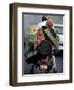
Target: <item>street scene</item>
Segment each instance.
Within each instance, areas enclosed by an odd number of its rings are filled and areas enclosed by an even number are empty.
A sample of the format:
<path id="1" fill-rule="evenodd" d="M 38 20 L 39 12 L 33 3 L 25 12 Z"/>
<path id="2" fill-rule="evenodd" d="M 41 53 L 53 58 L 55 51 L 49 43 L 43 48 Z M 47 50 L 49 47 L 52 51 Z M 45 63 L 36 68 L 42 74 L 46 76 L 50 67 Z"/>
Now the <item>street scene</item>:
<path id="1" fill-rule="evenodd" d="M 44 15 L 30 14 L 32 15 L 27 14 L 23 14 L 23 23 L 24 21 L 23 28 L 24 35 L 23 40 L 23 45 L 22 45 L 24 49 L 23 50 L 23 56 L 24 56 L 22 60 L 22 75 L 29 74 L 33 74 L 50 73 L 63 73 L 63 15 L 53 15 L 55 14 Z"/>

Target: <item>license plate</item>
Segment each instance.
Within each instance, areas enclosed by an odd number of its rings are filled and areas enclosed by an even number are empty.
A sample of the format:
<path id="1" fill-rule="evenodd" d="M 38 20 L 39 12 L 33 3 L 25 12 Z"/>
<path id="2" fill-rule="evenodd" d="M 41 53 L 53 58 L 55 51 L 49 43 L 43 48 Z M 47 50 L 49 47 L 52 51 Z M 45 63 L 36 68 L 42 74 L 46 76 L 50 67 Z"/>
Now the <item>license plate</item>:
<path id="1" fill-rule="evenodd" d="M 47 65 L 40 65 L 40 69 L 47 69 Z"/>

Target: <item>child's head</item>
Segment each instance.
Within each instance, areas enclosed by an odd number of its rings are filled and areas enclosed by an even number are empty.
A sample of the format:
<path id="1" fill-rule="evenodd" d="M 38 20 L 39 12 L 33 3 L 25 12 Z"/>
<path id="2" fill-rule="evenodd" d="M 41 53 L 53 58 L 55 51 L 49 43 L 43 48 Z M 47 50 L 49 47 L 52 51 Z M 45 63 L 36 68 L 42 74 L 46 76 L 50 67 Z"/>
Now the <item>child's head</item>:
<path id="1" fill-rule="evenodd" d="M 42 16 L 42 21 L 46 21 L 48 18 L 48 16 Z"/>

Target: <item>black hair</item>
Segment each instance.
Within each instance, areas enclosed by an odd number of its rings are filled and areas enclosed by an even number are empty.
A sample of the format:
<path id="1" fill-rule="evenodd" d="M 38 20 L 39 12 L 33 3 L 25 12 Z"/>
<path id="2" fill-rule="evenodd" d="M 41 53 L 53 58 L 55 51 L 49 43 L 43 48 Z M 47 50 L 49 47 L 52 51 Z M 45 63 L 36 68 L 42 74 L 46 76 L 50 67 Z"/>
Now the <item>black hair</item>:
<path id="1" fill-rule="evenodd" d="M 46 21 L 47 19 L 47 17 L 46 16 L 42 16 L 42 21 Z"/>

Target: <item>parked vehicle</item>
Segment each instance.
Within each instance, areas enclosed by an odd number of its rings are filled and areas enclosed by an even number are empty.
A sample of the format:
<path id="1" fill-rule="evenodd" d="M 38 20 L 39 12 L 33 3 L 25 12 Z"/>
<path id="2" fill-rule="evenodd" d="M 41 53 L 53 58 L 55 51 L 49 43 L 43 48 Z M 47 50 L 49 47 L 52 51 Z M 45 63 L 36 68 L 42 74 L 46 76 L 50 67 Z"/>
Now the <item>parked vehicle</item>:
<path id="1" fill-rule="evenodd" d="M 62 28 L 63 30 L 62 26 L 61 29 L 57 27 L 57 29 L 55 26 L 57 36 L 59 37 L 59 52 L 57 52 L 61 55 L 63 55 L 63 31 Z"/>

